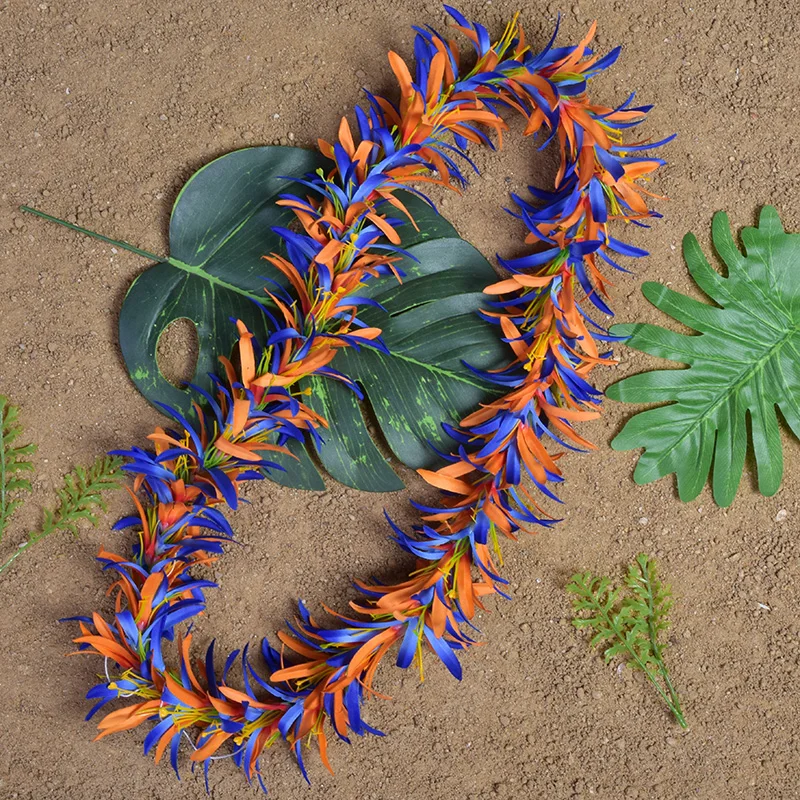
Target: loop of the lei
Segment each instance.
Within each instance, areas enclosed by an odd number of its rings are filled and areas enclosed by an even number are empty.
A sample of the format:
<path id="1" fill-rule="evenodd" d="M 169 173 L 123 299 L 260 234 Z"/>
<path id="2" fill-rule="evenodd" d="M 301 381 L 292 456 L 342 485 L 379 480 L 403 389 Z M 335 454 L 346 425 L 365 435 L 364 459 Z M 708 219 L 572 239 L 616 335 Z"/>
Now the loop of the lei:
<path id="1" fill-rule="evenodd" d="M 615 257 L 646 254 L 608 235 L 608 222 L 615 218 L 636 223 L 651 215 L 636 181 L 664 162 L 638 154 L 655 144 L 621 145 L 621 133 L 643 120 L 648 107 L 631 107 L 631 98 L 616 109 L 593 105 L 586 96 L 587 81 L 616 61 L 618 49 L 599 59 L 587 48 L 595 28 L 574 48 L 529 49 L 516 17 L 493 45 L 485 28 L 448 8 L 457 29 L 471 41 L 477 62 L 471 70 L 461 68 L 457 46 L 431 29 L 417 29 L 415 75 L 394 52 L 388 57 L 401 89 L 399 104 L 368 94 L 368 110 L 356 108 L 357 134 L 343 119 L 336 144 L 319 143 L 333 164 L 329 174 L 306 176 L 307 197 L 281 197 L 302 225 L 302 234 L 279 228 L 287 253 L 268 258 L 288 279 L 292 291 L 268 288 L 272 337 L 259 343 L 240 322 L 234 361 L 221 357 L 226 379 L 215 378 L 216 397 L 199 390 L 194 423 L 165 407 L 178 427 L 150 434 L 153 450 L 126 449 L 136 511 L 114 527 L 135 529 L 138 538 L 129 556 L 100 551 L 99 562 L 117 573 L 115 618 L 80 617 L 79 650 L 104 657 L 106 677 L 87 693 L 96 703 L 87 718 L 112 701 L 127 701 L 101 718 L 98 737 L 150 723 L 143 747 L 158 760 L 168 751 L 176 773 L 181 742 L 189 741 L 193 766 L 226 757 L 260 783 L 259 757 L 278 738 L 293 744 L 303 774 L 302 742 L 315 739 L 327 767 L 327 731 L 346 741 L 349 734 L 379 733 L 361 718 L 378 663 L 397 644 L 397 666 L 422 665 L 422 650 L 431 650 L 458 679 L 462 669 L 456 653 L 475 643 L 466 629 L 487 594 L 506 596 L 498 566 L 498 533 L 514 539 L 517 530 L 553 523 L 522 483 L 524 477 L 548 498 L 562 475 L 543 438 L 575 450 L 589 445 L 574 431 L 573 422 L 597 416 L 600 393 L 587 381 L 591 368 L 610 359 L 601 344 L 612 340 L 578 304 L 578 291 L 601 313 L 610 314 L 601 263 L 619 269 Z M 422 521 L 408 534 L 390 521 L 394 542 L 417 558 L 415 571 L 393 586 L 358 582 L 363 596 L 350 618 L 328 610 L 334 626 L 321 627 L 301 603 L 296 621 L 279 634 L 281 652 L 262 640 L 266 676 L 256 669 L 247 649 L 227 656 L 221 676 L 216 671 L 213 641 L 202 661 L 190 657 L 191 634 L 181 637 L 178 629 L 205 609 L 204 591 L 216 584 L 192 576 L 191 569 L 214 561 L 234 534 L 219 507 L 237 508 L 239 484 L 276 467 L 269 458 L 290 440 L 316 436 L 327 423 L 304 404 L 294 387 L 311 373 L 356 386 L 330 365 L 339 347 L 384 347 L 379 330 L 362 325 L 353 296 L 364 282 L 398 275 L 394 256 L 378 239 L 399 247 L 405 209 L 394 192 L 425 180 L 455 189 L 467 182 L 461 171 L 469 143 L 491 144 L 486 132 L 503 133 L 501 110 L 518 110 L 527 120 L 526 132 L 557 143 L 562 160 L 552 192 L 533 190 L 533 203 L 514 197 L 534 252 L 501 264 L 510 274 L 485 290 L 496 299 L 485 314 L 508 344 L 513 358 L 502 370 L 478 373 L 507 392 L 447 430 L 456 444 L 443 469 L 419 472 L 443 493 L 438 507 L 418 506 Z M 177 640 L 178 666 L 168 667 L 163 643 Z M 243 672 L 240 688 L 229 685 L 228 672 L 238 658 Z"/>

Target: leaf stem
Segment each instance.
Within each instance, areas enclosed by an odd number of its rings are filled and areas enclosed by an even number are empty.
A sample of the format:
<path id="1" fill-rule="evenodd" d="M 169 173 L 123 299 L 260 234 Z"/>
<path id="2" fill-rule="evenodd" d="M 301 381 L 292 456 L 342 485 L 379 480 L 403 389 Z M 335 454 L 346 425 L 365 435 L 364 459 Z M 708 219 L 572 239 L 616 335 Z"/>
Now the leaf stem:
<path id="1" fill-rule="evenodd" d="M 164 262 L 169 259 L 152 253 L 120 240 L 116 240 L 96 232 L 92 231 L 59 218 L 50 215 L 31 207 L 21 205 L 19 210 L 29 213 L 77 232 L 121 248 L 153 261 Z"/>
<path id="2" fill-rule="evenodd" d="M 42 530 L 37 532 L 32 532 L 28 534 L 28 538 L 18 546 L 17 550 L 0 566 L 0 574 L 13 563 L 22 553 L 49 533 L 53 531 L 50 530 L 46 531 Z"/>
<path id="3" fill-rule="evenodd" d="M 665 663 L 662 656 L 662 646 L 658 640 L 658 631 L 655 624 L 657 614 L 656 601 L 650 574 L 650 562 L 646 557 L 641 560 L 637 558 L 636 562 L 641 572 L 646 593 L 649 612 L 647 622 L 648 634 L 655 659 L 661 676 L 669 692 L 670 698 L 667 702 L 677 720 L 685 730 L 688 726 L 684 718 L 677 693 L 672 683 Z"/>
<path id="4" fill-rule="evenodd" d="M 31 546 L 59 528 L 64 515 L 60 513 L 61 508 L 55 517 L 51 517 L 47 513 L 45 522 L 40 530 L 29 532 L 26 540 L 19 545 L 17 549 L 0 567 L 0 573 L 8 567 L 24 552 Z"/>
<path id="5" fill-rule="evenodd" d="M 5 527 L 5 513 L 7 505 L 6 474 L 6 456 L 5 435 L 6 419 L 8 404 L 5 397 L 0 396 L 0 538 L 1 540 Z"/>

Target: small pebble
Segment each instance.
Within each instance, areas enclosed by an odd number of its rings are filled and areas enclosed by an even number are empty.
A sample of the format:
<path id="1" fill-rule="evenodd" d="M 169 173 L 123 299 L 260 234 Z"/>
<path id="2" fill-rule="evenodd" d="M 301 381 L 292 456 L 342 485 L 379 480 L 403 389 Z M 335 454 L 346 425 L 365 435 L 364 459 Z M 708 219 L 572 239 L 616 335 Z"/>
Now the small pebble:
<path id="1" fill-rule="evenodd" d="M 779 523 L 785 521 L 788 516 L 788 512 L 784 509 L 780 509 L 777 513 L 775 517 L 775 521 Z"/>

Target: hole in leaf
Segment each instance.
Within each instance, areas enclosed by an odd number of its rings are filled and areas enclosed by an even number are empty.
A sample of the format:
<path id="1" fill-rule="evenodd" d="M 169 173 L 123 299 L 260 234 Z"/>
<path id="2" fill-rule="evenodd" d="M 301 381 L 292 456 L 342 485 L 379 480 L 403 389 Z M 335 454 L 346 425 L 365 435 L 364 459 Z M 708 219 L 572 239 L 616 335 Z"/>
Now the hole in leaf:
<path id="1" fill-rule="evenodd" d="M 156 358 L 158 367 L 164 378 L 178 388 L 183 388 L 185 383 L 193 379 L 199 354 L 199 341 L 195 323 L 187 318 L 179 318 L 170 323 L 158 339 Z"/>

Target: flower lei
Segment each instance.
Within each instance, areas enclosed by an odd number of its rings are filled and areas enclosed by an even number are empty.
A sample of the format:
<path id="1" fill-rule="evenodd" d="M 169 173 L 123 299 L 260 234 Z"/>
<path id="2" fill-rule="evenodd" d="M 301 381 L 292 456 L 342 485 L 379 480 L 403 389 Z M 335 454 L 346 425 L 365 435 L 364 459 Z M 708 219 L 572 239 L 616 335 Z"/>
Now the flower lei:
<path id="1" fill-rule="evenodd" d="M 638 180 L 665 162 L 638 153 L 666 142 L 621 146 L 621 132 L 640 123 L 650 107 L 631 107 L 632 97 L 615 109 L 590 103 L 586 83 L 617 60 L 619 47 L 600 59 L 588 48 L 596 26 L 576 47 L 555 48 L 552 41 L 538 54 L 528 46 L 516 16 L 493 45 L 485 28 L 446 6 L 458 30 L 472 42 L 477 60 L 471 69 L 461 68 L 458 47 L 431 29 L 416 28 L 414 76 L 395 52 L 388 55 L 400 89 L 399 105 L 367 91 L 368 109 L 355 108 L 359 141 L 343 118 L 336 144 L 320 141 L 320 151 L 334 162 L 329 172 L 305 176 L 306 198 L 284 194 L 278 203 L 293 210 L 303 232 L 277 229 L 287 253 L 267 258 L 288 279 L 291 291 L 269 286 L 264 311 L 275 332 L 259 343 L 240 321 L 233 362 L 221 356 L 226 380 L 215 379 L 216 397 L 196 387 L 206 406 L 195 405 L 195 424 L 164 405 L 179 428 L 151 433 L 152 450 L 115 451 L 131 459 L 124 469 L 136 476 L 131 494 L 137 513 L 118 522 L 114 529 L 134 528 L 138 537 L 129 556 L 100 550 L 98 561 L 117 573 L 115 619 L 80 617 L 79 650 L 105 658 L 106 676 L 87 695 L 97 701 L 86 719 L 113 700 L 130 701 L 101 718 L 98 738 L 151 722 L 143 747 L 159 760 L 168 748 L 176 774 L 181 743 L 191 743 L 190 761 L 207 769 L 225 742 L 235 764 L 262 784 L 258 758 L 279 738 L 291 743 L 307 780 L 300 744 L 315 739 L 327 768 L 327 729 L 346 741 L 349 732 L 381 734 L 362 719 L 362 707 L 383 657 L 398 643 L 397 666 L 420 665 L 425 644 L 457 679 L 462 676 L 457 652 L 475 643 L 464 630 L 488 594 L 506 595 L 498 568 L 500 533 L 512 539 L 521 528 L 554 523 L 521 482 L 525 475 L 544 495 L 556 499 L 548 485 L 563 480 L 555 459 L 543 446 L 545 436 L 572 450 L 590 445 L 573 430 L 573 422 L 597 417 L 600 394 L 586 379 L 595 365 L 612 361 L 598 346 L 613 339 L 582 310 L 575 293 L 582 293 L 600 313 L 610 314 L 601 263 L 621 270 L 614 257 L 647 255 L 607 234 L 612 218 L 635 223 L 658 214 L 647 209 Z M 211 564 L 234 535 L 220 507 L 237 508 L 239 484 L 277 466 L 267 459 L 292 439 L 317 438 L 327 422 L 302 402 L 297 382 L 312 374 L 358 386 L 330 365 L 338 348 L 367 346 L 385 350 L 379 331 L 358 319 L 359 289 L 365 282 L 398 272 L 400 214 L 410 218 L 396 192 L 424 181 L 455 189 L 467 183 L 461 169 L 469 143 L 492 145 L 486 131 L 503 136 L 502 109 L 515 109 L 527 119 L 526 134 L 543 133 L 561 149 L 554 191 L 533 190 L 534 204 L 513 196 L 535 252 L 501 263 L 510 275 L 485 289 L 498 299 L 484 315 L 499 327 L 514 356 L 505 368 L 476 374 L 507 392 L 446 430 L 456 443 L 443 468 L 419 473 L 443 494 L 437 507 L 413 504 L 423 515 L 410 534 L 390 522 L 397 545 L 417 558 L 415 570 L 395 585 L 356 582 L 363 595 L 352 618 L 329 610 L 333 626 L 318 625 L 301 601 L 297 620 L 280 633 L 281 653 L 263 639 L 261 650 L 269 677 L 255 670 L 247 648 L 230 654 L 218 678 L 212 642 L 203 661 L 190 657 L 191 633 L 181 637 L 176 628 L 205 610 L 204 591 L 216 584 L 192 576 L 193 568 Z M 177 638 L 178 666 L 167 666 L 163 643 Z M 241 660 L 242 686 L 230 685 L 227 674 L 237 658 Z"/>

